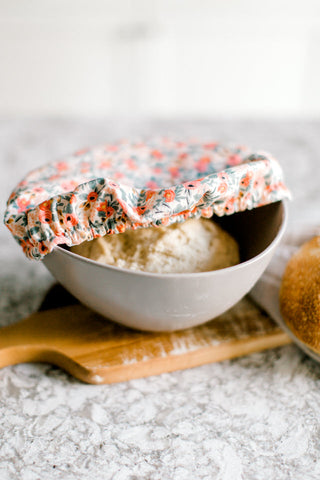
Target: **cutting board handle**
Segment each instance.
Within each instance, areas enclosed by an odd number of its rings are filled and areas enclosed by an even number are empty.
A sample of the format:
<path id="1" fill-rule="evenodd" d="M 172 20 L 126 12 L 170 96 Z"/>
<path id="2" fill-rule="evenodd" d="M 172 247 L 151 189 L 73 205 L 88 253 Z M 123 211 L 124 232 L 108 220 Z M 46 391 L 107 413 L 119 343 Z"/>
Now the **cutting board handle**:
<path id="1" fill-rule="evenodd" d="M 61 346 L 66 337 L 74 332 L 74 322 L 86 309 L 80 305 L 74 305 L 35 313 L 12 325 L 7 326 L 0 328 L 0 368 L 11 365 L 27 362 L 48 362 L 66 368 L 66 363 L 74 368 L 75 363 L 69 358 L 64 355 L 62 351 L 59 351 L 59 338 Z M 68 322 L 69 317 L 74 321 Z"/>

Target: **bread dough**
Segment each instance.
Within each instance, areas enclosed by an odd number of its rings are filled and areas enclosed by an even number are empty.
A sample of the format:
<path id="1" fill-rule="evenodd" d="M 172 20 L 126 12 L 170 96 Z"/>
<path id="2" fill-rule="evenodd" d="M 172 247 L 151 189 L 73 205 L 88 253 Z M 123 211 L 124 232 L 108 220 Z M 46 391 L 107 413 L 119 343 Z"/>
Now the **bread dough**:
<path id="1" fill-rule="evenodd" d="M 200 219 L 192 219 L 166 227 L 158 227 L 142 228 L 113 235 L 109 235 L 72 247 L 72 252 L 102 263 L 132 270 L 156 273 L 189 273 L 216 270 L 234 265 L 239 263 L 239 249 L 235 240 L 211 220 L 202 218 Z"/>

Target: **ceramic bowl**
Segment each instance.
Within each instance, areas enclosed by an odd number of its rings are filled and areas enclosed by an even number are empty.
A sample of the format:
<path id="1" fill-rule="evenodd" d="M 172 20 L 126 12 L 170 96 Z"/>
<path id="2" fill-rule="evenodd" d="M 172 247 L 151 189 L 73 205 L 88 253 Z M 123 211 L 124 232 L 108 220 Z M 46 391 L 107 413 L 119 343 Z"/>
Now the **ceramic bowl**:
<path id="1" fill-rule="evenodd" d="M 72 294 L 84 304 L 109 319 L 133 328 L 151 331 L 171 331 L 195 326 L 208 321 L 223 313 L 239 301 L 252 287 L 266 268 L 285 229 L 287 214 L 287 208 L 285 202 L 278 202 L 256 209 L 214 219 L 238 241 L 240 248 L 241 264 L 216 271 L 184 274 L 161 274 L 138 272 L 101 264 L 73 253 L 66 248 L 57 246 L 43 261 L 45 265 L 57 280 Z"/>

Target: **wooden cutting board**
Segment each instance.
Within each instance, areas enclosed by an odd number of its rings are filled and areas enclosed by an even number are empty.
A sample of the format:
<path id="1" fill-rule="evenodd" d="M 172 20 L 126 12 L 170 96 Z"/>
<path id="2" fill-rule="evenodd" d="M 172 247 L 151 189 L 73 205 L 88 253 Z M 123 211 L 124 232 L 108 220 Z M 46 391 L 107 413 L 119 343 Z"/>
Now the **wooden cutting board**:
<path id="1" fill-rule="evenodd" d="M 203 325 L 177 332 L 159 333 L 152 333 L 137 331 L 121 326 L 107 320 L 78 303 L 60 287 L 55 287 L 50 293 L 43 304 L 43 308 L 52 308 L 40 311 L 17 323 L 0 329 L 0 367 L 26 362 L 49 362 L 64 369 L 82 381 L 94 384 L 119 382 L 197 366 L 245 355 L 290 343 L 289 337 L 277 327 L 271 319 L 248 299 L 244 299 L 223 315 Z"/>

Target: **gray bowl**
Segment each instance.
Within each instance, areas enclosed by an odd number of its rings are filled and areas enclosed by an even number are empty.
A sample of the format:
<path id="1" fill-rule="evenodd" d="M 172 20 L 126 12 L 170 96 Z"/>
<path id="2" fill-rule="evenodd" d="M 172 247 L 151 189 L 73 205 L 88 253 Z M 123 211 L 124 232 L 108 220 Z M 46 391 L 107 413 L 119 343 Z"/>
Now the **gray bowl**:
<path id="1" fill-rule="evenodd" d="M 287 216 L 287 208 L 284 202 L 278 202 L 256 209 L 214 219 L 237 240 L 240 246 L 241 264 L 216 271 L 184 274 L 159 274 L 133 271 L 112 266 L 101 264 L 73 253 L 66 248 L 57 246 L 43 261 L 46 267 L 64 287 L 84 304 L 109 319 L 133 328 L 151 331 L 171 331 L 195 326 L 208 321 L 223 313 L 239 301 L 250 290 L 266 268 L 284 232 Z"/>

